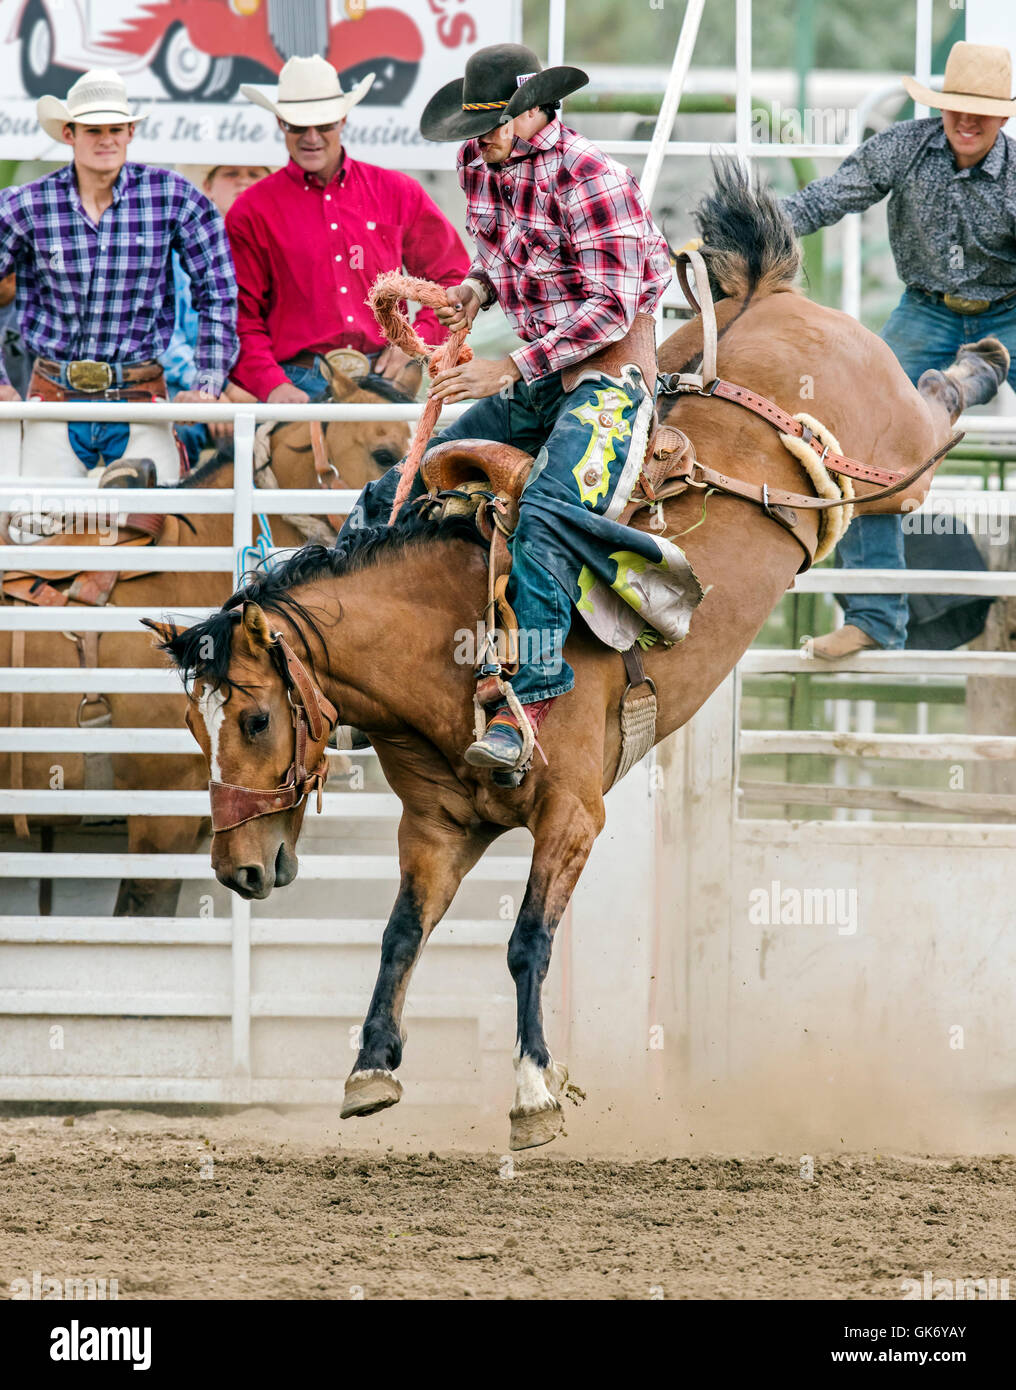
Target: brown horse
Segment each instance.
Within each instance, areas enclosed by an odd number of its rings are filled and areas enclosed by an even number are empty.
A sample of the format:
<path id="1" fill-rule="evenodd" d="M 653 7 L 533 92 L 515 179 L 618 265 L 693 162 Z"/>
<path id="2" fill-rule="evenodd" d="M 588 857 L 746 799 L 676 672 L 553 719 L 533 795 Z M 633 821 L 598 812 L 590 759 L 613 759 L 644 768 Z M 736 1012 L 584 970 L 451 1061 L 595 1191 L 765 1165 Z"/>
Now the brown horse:
<path id="1" fill-rule="evenodd" d="M 403 1004 L 414 963 L 466 874 L 493 841 L 510 827 L 526 826 L 535 839 L 531 874 L 507 953 L 517 990 L 518 1021 L 511 1145 L 520 1149 L 549 1141 L 561 1126 L 559 1095 L 567 1073 L 552 1060 L 543 1033 L 541 999 L 554 933 L 604 819 L 603 797 L 619 765 L 618 705 L 627 679 L 622 661 L 576 622 L 566 645 L 576 688 L 556 700 L 540 733 L 548 764 L 536 763 L 518 790 L 501 789 L 461 756 L 471 738 L 473 672 L 452 662 L 453 633 L 473 628 L 486 603 L 487 557 L 458 521 L 432 522 L 412 515 L 386 530 L 357 534 L 340 551 L 309 546 L 282 567 L 249 583 L 217 614 L 185 632 L 159 627 L 160 642 L 194 682 L 187 720 L 210 765 L 215 823 L 211 860 L 219 880 L 246 898 L 262 898 L 297 874 L 296 841 L 332 714 L 365 730 L 404 809 L 398 836 L 402 883 L 381 944 L 380 969 L 342 1115 L 368 1114 L 399 1100 Z M 907 472 L 932 456 L 948 437 L 950 412 L 935 395 L 918 394 L 886 345 L 851 318 L 812 303 L 790 287 L 799 258 L 788 224 L 770 198 L 730 184 L 701 213 L 713 272 L 727 298 L 719 307 L 721 374 L 795 411 L 803 404 L 829 427 L 852 457 Z M 644 663 L 659 692 L 657 741 L 684 725 L 738 661 L 802 564 L 798 542 L 749 501 L 710 495 L 703 526 L 701 491 L 665 503 L 666 532 L 683 547 L 706 593 L 684 642 L 651 648 Z M 674 413 L 704 462 L 734 478 L 809 493 L 804 471 L 764 421 L 727 401 L 682 397 Z M 690 369 L 702 345 L 701 326 L 693 321 L 674 334 L 660 352 L 663 369 Z"/>
<path id="2" fill-rule="evenodd" d="M 403 422 L 332 422 L 324 430 L 329 454 L 341 464 L 341 486 L 358 488 L 383 473 L 407 446 L 408 428 Z M 159 613 L 178 608 L 203 608 L 226 599 L 234 586 L 225 573 L 153 572 L 119 580 L 110 598 L 110 606 L 135 606 Z M 117 754 L 112 756 L 113 786 L 119 790 L 197 790 L 207 783 L 199 755 Z M 185 853 L 194 851 L 205 821 L 192 817 L 129 816 L 126 821 L 129 853 Z M 279 488 L 313 489 L 317 482 L 307 423 L 297 422 L 278 426 L 271 439 L 271 468 Z M 107 698 L 113 728 L 180 728 L 187 704 L 181 694 L 151 695 L 110 694 Z M 115 908 L 117 915 L 166 916 L 174 914 L 180 890 L 179 880 L 122 880 Z M 22 754 L 23 771 L 20 784 L 27 788 L 51 787 L 57 766 L 62 787 L 75 790 L 91 784 L 84 754 Z M 229 547 L 232 543 L 232 516 L 198 514 L 171 518 L 159 545 Z M 153 667 L 162 663 L 145 634 L 107 632 L 98 641 L 98 667 Z M 76 726 L 80 696 L 45 694 L 25 698 L 24 724 L 31 727 Z M 30 667 L 63 666 L 76 663 L 75 648 L 62 634 L 28 631 L 20 664 Z M 409 402 L 407 398 L 378 377 L 357 383 L 333 373 L 331 399 L 358 403 Z M 181 486 L 181 512 L 186 514 L 186 493 L 192 489 L 225 489 L 233 487 L 233 462 L 218 453 L 185 478 Z M 297 548 L 307 540 L 306 519 L 274 516 L 270 523 L 275 546 Z M 0 664 L 11 665 L 12 633 L 0 633 Z M 0 753 L 0 778 L 12 786 L 10 755 Z M 0 694 L 0 720 L 10 725 L 11 696 Z M 47 832 L 68 818 L 32 818 Z M 65 539 L 76 544 L 91 543 L 97 537 L 68 534 Z M 73 607 L 68 607 L 66 628 L 73 630 Z M 47 545 L 45 564 L 59 563 Z M 100 675 L 94 688 L 103 689 Z"/>
<path id="3" fill-rule="evenodd" d="M 399 461 L 405 454 L 409 439 L 409 426 L 401 422 L 331 421 L 324 424 L 322 468 L 315 463 L 319 485 L 328 488 L 359 488 L 361 479 L 378 476 Z M 408 403 L 411 399 L 385 378 L 372 374 L 362 379 L 354 379 L 335 369 L 324 356 L 318 359 L 328 380 L 328 391 L 322 402 L 347 404 Z M 270 441 L 272 468 L 280 479 L 304 473 L 314 455 L 311 425 L 305 422 L 279 423 L 272 431 Z M 298 486 L 313 486 L 311 481 Z"/>

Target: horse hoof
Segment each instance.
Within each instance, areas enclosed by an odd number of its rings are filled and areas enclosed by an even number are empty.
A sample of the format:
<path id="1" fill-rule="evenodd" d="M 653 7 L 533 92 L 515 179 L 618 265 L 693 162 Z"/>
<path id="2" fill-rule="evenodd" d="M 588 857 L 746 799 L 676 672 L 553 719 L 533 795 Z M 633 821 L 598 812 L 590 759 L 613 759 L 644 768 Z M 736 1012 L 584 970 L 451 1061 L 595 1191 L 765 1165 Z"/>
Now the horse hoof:
<path id="1" fill-rule="evenodd" d="M 351 1073 L 345 1083 L 344 1100 L 340 1114 L 341 1119 L 370 1115 L 398 1103 L 403 1093 L 403 1087 L 390 1071 L 378 1069 Z"/>
<path id="2" fill-rule="evenodd" d="M 515 1151 L 540 1146 L 550 1142 L 558 1135 L 563 1125 L 563 1117 L 560 1105 L 556 1103 L 552 1106 L 528 1113 L 511 1112 L 510 1150 Z"/>

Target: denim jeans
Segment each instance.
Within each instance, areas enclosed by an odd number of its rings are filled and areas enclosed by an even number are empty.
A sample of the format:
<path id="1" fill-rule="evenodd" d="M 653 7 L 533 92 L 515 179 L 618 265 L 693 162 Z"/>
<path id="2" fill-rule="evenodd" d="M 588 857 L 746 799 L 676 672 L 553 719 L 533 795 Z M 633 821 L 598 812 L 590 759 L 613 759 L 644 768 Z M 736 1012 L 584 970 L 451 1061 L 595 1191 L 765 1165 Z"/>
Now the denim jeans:
<path id="1" fill-rule="evenodd" d="M 291 361 L 282 363 L 280 365 L 293 385 L 307 393 L 312 401 L 317 400 L 327 392 L 328 384 L 316 365 L 312 368 Z"/>
<path id="2" fill-rule="evenodd" d="M 948 368 L 961 346 L 991 335 L 999 338 L 1009 350 L 1012 358 L 1008 382 L 1016 388 L 1016 298 L 979 315 L 960 315 L 921 291 L 907 289 L 881 332 L 914 385 L 925 370 Z M 845 568 L 905 568 L 902 522 L 900 515 L 858 515 L 837 548 L 837 561 Z M 838 595 L 846 621 L 864 630 L 883 648 L 903 648 L 907 636 L 908 606 L 906 594 Z"/>
<path id="3" fill-rule="evenodd" d="M 539 503 L 545 499 L 603 517 L 615 518 L 636 480 L 629 475 L 636 461 L 632 448 L 644 452 L 653 399 L 637 376 L 626 384 L 621 397 L 628 403 L 608 422 L 601 412 L 605 396 L 616 384 L 604 376 L 582 382 L 570 393 L 564 392 L 558 372 L 529 383 L 516 383 L 509 398 L 496 395 L 480 400 L 452 424 L 431 439 L 427 447 L 459 438 L 502 440 L 537 457 L 521 500 L 519 522 L 510 544 L 513 564 L 506 598 L 517 615 L 523 649 L 520 668 L 511 685 L 525 705 L 566 692 L 574 686 L 574 673 L 562 655 L 570 624 L 574 583 L 566 584 L 567 561 L 563 561 L 560 539 Z M 367 484 L 340 534 L 339 543 L 355 528 L 386 525 L 399 474 L 395 467 L 379 479 Z M 594 480 L 593 450 L 606 439 L 602 477 Z M 412 496 L 424 491 L 418 476 Z"/>

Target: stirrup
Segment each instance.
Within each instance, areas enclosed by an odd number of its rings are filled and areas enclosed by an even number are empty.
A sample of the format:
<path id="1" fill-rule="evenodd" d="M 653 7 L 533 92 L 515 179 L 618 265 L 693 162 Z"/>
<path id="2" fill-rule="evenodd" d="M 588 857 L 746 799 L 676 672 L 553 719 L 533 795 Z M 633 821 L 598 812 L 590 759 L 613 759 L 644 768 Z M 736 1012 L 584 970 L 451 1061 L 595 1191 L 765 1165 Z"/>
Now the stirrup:
<path id="1" fill-rule="evenodd" d="M 508 788 L 516 788 L 521 785 L 532 765 L 532 757 L 524 765 L 509 769 L 497 769 L 492 771 L 491 778 L 493 783 L 498 786 Z"/>

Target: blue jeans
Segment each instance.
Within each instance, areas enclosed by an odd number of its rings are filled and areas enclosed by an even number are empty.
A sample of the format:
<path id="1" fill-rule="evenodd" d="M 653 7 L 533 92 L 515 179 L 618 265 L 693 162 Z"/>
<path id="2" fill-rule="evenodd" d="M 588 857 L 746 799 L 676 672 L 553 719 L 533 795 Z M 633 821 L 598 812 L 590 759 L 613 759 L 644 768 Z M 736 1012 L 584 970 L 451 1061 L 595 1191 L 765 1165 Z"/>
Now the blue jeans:
<path id="1" fill-rule="evenodd" d="M 907 289 L 881 332 L 914 385 L 925 370 L 948 368 L 962 345 L 995 335 L 1009 349 L 1012 360 L 1008 381 L 1016 388 L 1016 299 L 1006 302 L 993 311 L 975 315 L 960 315 L 921 291 Z M 837 561 L 845 568 L 905 568 L 902 517 L 894 515 L 858 515 L 837 547 Z M 908 604 L 906 595 L 872 594 L 840 596 L 845 621 L 867 632 L 883 649 L 903 648 L 907 636 Z"/>
<path id="2" fill-rule="evenodd" d="M 307 393 L 313 402 L 328 392 L 328 384 L 317 366 L 311 368 L 291 361 L 280 364 L 293 385 Z"/>
<path id="3" fill-rule="evenodd" d="M 482 399 L 428 443 L 428 447 L 455 439 L 502 440 L 537 457 L 521 499 L 519 522 L 509 544 L 513 563 L 506 597 L 518 619 L 522 649 L 519 671 L 511 683 L 523 705 L 571 691 L 575 675 L 562 654 L 571 623 L 572 595 L 566 586 L 567 562 L 562 563 L 560 541 L 540 504 L 544 500 L 567 504 L 600 517 L 616 515 L 635 482 L 627 466 L 632 444 L 644 451 L 646 440 L 642 418 L 652 412 L 652 398 L 642 385 L 625 384 L 626 407 L 608 422 L 598 415 L 611 379 L 600 377 L 582 382 L 570 393 L 564 392 L 558 371 L 529 383 L 515 383 L 510 399 L 497 395 Z M 367 484 L 339 536 L 339 545 L 352 530 L 386 524 L 399 478 L 398 468 L 392 468 L 381 478 Z M 606 464 L 598 478 L 592 451 L 605 437 Z M 412 496 L 424 491 L 418 475 Z"/>

